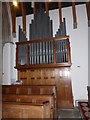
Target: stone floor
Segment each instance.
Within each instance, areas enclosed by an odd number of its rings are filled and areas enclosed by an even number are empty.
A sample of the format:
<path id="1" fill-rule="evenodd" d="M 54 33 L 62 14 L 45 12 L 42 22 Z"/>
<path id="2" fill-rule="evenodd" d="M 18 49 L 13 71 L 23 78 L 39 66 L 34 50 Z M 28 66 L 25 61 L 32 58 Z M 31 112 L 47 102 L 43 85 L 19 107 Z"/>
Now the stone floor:
<path id="1" fill-rule="evenodd" d="M 77 107 L 73 109 L 59 109 L 58 112 L 58 118 L 61 120 L 61 119 L 70 120 L 68 119 L 72 120 L 74 119 L 75 120 L 82 120 L 78 107 Z"/>

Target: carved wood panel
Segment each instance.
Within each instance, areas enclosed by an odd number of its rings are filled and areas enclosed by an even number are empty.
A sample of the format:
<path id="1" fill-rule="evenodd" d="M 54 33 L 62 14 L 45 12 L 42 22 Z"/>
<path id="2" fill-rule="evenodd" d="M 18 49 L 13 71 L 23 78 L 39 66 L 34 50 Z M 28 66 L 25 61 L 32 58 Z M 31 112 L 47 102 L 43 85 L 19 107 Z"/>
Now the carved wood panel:
<path id="1" fill-rule="evenodd" d="M 70 74 L 70 68 L 68 67 L 64 67 L 60 68 L 48 68 L 36 69 L 20 70 L 18 72 L 18 79 L 22 80 L 23 82 L 23 84 L 33 85 L 37 85 L 39 84 L 44 85 L 42 84 L 47 85 L 56 85 L 57 87 L 57 95 L 58 107 L 61 108 L 73 108 L 73 101 L 72 88 Z"/>

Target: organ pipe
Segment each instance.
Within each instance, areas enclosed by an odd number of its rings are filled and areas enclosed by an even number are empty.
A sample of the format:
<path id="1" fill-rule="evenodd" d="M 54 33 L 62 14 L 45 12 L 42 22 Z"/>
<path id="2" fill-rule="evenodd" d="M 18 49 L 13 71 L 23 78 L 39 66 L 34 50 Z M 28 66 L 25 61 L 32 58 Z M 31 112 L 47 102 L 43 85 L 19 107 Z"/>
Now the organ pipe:
<path id="1" fill-rule="evenodd" d="M 46 12 L 45 14 L 43 7 L 42 9 L 42 5 L 38 7 L 37 15 L 35 12 L 34 17 L 34 18 L 35 19 L 31 20 L 31 24 L 29 26 L 29 37 L 30 41 L 37 40 L 39 39 L 43 40 L 43 42 L 33 42 L 28 45 L 28 52 L 29 50 L 28 54 L 30 59 L 29 64 L 33 65 L 36 64 L 44 64 L 57 63 L 61 63 L 66 62 L 68 61 L 67 46 L 67 42 L 64 38 L 64 40 L 48 41 L 44 41 L 45 40 L 43 39 L 49 38 L 53 38 L 53 25 L 52 21 L 47 13 L 48 13 L 48 5 L 46 2 L 47 8 L 46 7 Z M 66 22 L 64 17 L 62 22 L 61 2 L 60 1 L 59 6 L 59 13 L 61 13 L 60 18 L 60 25 L 57 32 L 56 31 L 55 37 L 64 36 L 66 36 Z M 23 61 L 23 58 L 21 54 L 21 58 Z M 20 35 L 22 33 L 21 31 Z M 21 47 L 20 49 L 22 49 Z M 20 63 L 20 60 L 19 61 Z"/>

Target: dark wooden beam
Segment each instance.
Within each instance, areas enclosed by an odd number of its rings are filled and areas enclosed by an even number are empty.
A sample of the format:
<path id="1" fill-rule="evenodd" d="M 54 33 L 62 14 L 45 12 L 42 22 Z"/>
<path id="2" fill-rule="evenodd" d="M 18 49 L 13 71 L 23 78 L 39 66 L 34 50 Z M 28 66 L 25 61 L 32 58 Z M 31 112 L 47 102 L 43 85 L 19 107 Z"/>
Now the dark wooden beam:
<path id="1" fill-rule="evenodd" d="M 33 14 L 36 15 L 36 2 L 34 2 Z"/>
<path id="2" fill-rule="evenodd" d="M 48 8 L 49 2 L 45 2 L 45 7 L 47 15 L 49 16 L 49 12 Z"/>
<path id="3" fill-rule="evenodd" d="M 88 20 L 88 25 L 90 28 L 90 1 L 86 3 L 87 16 Z"/>
<path id="4" fill-rule="evenodd" d="M 12 33 L 16 33 L 16 11 L 14 7 L 14 5 L 13 7 L 11 2 L 9 3 L 11 12 L 12 22 Z"/>
<path id="5" fill-rule="evenodd" d="M 24 2 L 19 3 L 21 4 L 21 9 L 22 15 L 23 27 L 23 32 L 26 33 L 26 14 Z"/>
<path id="6" fill-rule="evenodd" d="M 61 4 L 62 6 L 61 2 L 58 2 L 59 12 L 59 18 L 60 26 L 62 23 L 62 11 Z"/>
<path id="7" fill-rule="evenodd" d="M 77 27 L 77 22 L 76 13 L 75 0 L 73 0 L 72 3 L 72 8 L 73 20 L 73 28 L 76 29 Z"/>

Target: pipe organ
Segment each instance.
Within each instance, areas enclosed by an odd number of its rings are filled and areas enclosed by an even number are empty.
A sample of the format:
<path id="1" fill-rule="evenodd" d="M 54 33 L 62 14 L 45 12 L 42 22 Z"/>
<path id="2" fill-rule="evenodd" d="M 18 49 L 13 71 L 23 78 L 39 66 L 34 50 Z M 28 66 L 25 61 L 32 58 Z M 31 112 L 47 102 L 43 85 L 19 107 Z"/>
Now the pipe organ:
<path id="1" fill-rule="evenodd" d="M 26 45 L 28 44 L 24 45 L 26 44 L 22 45 L 19 45 L 18 50 L 19 48 L 18 59 L 19 57 L 18 61 L 19 65 L 23 65 L 27 64 L 26 53 L 27 53 L 27 49 L 29 49 L 29 59 L 28 57 L 29 63 L 30 65 L 37 64 L 50 64 L 55 62 L 54 59 L 54 47 L 55 49 L 56 63 L 63 63 L 68 62 L 68 56 L 67 47 L 68 43 L 67 40 L 63 39 L 65 40 L 58 39 L 57 41 L 45 41 L 45 39 L 52 38 L 53 38 L 53 22 L 47 14 L 48 13 L 45 13 L 43 8 L 41 7 L 43 6 L 40 6 L 37 12 L 35 16 L 34 14 L 34 19 L 32 20 L 30 25 L 29 26 L 29 40 L 33 43 Z M 56 32 L 55 37 L 66 36 L 66 23 L 65 18 L 63 18 L 63 22 L 62 23 L 59 27 L 58 31 Z M 19 41 L 25 41 L 25 40 L 27 41 L 25 34 L 23 33 L 20 27 L 19 28 Z M 34 42 L 37 40 L 42 40 L 39 42 Z"/>
<path id="2" fill-rule="evenodd" d="M 64 17 L 63 20 L 63 21 L 59 27 L 57 33 L 56 31 L 55 37 L 64 36 L 66 36 L 66 22 Z"/>
<path id="3" fill-rule="evenodd" d="M 26 35 L 22 30 L 20 26 L 19 27 L 19 35 L 18 36 L 19 42 L 24 41 L 26 41 L 27 40 Z"/>
<path id="4" fill-rule="evenodd" d="M 34 18 L 29 26 L 29 40 L 27 40 L 25 33 L 24 34 L 22 30 L 19 26 L 19 42 L 16 43 L 16 69 L 18 69 L 18 79 L 22 80 L 24 85 L 25 84 L 35 85 L 42 84 L 47 84 L 51 85 L 55 84 L 57 86 L 57 90 L 58 106 L 60 108 L 73 108 L 73 102 L 72 91 L 70 73 L 71 60 L 70 51 L 70 47 L 69 36 L 67 36 L 66 31 L 66 22 L 64 17 L 63 20 L 58 29 L 55 35 L 55 37 L 53 37 L 53 22 L 54 21 L 50 20 L 50 16 L 46 13 L 42 7 L 42 5 L 40 5 L 35 15 L 34 14 Z"/>
<path id="5" fill-rule="evenodd" d="M 63 64 L 67 64 L 67 66 L 70 65 L 70 58 L 69 54 L 70 55 L 69 36 L 65 37 L 60 38 L 62 37 L 60 37 L 47 39 L 41 40 L 34 40 L 23 42 L 21 42 L 17 43 L 17 47 L 18 51 L 17 55 L 18 55 L 17 61 L 17 65 L 35 65 L 39 64 L 37 65 L 48 64 L 46 65 L 53 64 L 58 64 L 56 63 Z"/>

